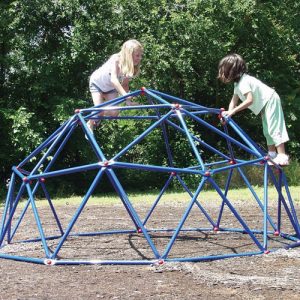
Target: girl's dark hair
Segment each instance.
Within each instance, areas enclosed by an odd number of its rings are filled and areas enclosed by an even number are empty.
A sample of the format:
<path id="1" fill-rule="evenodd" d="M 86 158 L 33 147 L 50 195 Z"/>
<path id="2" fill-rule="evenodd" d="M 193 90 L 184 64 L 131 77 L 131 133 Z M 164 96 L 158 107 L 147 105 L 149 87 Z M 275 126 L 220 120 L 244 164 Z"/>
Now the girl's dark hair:
<path id="1" fill-rule="evenodd" d="M 230 54 L 226 56 L 219 62 L 218 80 L 219 78 L 222 82 L 227 83 L 234 81 L 234 82 L 238 82 L 242 76 L 243 74 L 247 72 L 247 68 L 246 64 L 244 60 L 240 55 L 236 54 Z"/>

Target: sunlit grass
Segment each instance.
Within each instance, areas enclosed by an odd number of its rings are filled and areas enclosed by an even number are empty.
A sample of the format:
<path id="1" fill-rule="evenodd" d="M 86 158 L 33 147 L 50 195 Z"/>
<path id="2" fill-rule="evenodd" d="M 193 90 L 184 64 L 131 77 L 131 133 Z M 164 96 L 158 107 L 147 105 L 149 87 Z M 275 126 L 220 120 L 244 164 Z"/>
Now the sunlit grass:
<path id="1" fill-rule="evenodd" d="M 115 194 L 108 194 L 104 195 L 91 196 L 87 203 L 90 205 L 105 205 L 109 206 L 114 205 L 122 205 L 120 198 Z M 148 205 L 154 203 L 158 196 L 159 192 L 152 191 L 151 193 L 129 193 L 127 196 L 132 204 L 144 204 Z M 171 203 L 175 205 L 178 205 L 182 203 L 188 202 L 191 198 L 188 193 L 178 192 L 167 192 L 169 193 L 164 193 L 160 201 L 162 203 Z M 228 198 L 233 201 L 237 200 L 246 202 L 253 197 L 249 190 L 250 189 L 233 189 L 228 192 Z M 78 206 L 82 201 L 84 197 L 82 196 L 72 196 L 70 197 L 64 197 L 51 199 L 55 205 L 73 205 Z M 202 191 L 199 197 L 198 196 L 199 201 L 204 202 L 215 201 L 221 199 L 215 191 Z M 289 187 L 292 198 L 295 203 L 300 203 L 300 186 Z M 275 188 L 269 188 L 268 193 L 268 197 L 269 201 L 277 200 L 277 193 Z M 262 199 L 264 190 L 262 187 L 255 187 L 254 189 L 256 194 Z M 38 199 L 35 204 L 39 207 L 47 205 L 47 199 Z M 23 200 L 22 203 L 23 206 L 27 201 Z M 4 202 L 0 205 L 3 206 Z"/>

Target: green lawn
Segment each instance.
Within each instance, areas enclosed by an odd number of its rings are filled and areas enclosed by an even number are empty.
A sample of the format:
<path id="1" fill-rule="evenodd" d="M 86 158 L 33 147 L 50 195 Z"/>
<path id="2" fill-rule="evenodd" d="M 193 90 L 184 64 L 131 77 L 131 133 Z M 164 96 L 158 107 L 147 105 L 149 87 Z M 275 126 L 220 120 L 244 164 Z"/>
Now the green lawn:
<path id="1" fill-rule="evenodd" d="M 160 192 L 142 193 L 129 193 L 128 196 L 131 202 L 135 204 L 152 204 L 156 199 L 159 193 Z M 116 205 L 121 203 L 117 195 L 109 194 L 110 195 L 97 196 L 93 196 L 89 199 L 88 203 L 94 205 L 98 204 L 105 205 Z M 172 203 L 176 204 L 186 202 L 191 198 L 187 193 L 177 192 L 173 192 L 171 193 L 165 193 L 161 199 L 161 202 L 165 202 Z M 228 194 L 228 199 L 235 200 L 246 201 L 253 198 L 248 189 L 237 189 L 235 190 L 230 190 Z M 83 197 L 79 196 L 71 196 L 73 197 L 62 198 L 58 198 L 52 199 L 55 205 L 77 205 L 82 202 Z M 202 201 L 214 201 L 220 199 L 215 191 L 202 191 L 199 198 Z M 300 186 L 294 186 L 290 188 L 290 192 L 295 203 L 300 203 Z M 269 202 L 277 199 L 277 191 L 273 188 L 269 188 L 268 193 Z M 263 198 L 263 187 L 256 187 L 255 191 L 260 198 Z M 43 206 L 47 204 L 47 201 L 44 199 L 40 199 L 36 202 L 38 206 Z M 3 206 L 4 202 L 0 205 Z"/>

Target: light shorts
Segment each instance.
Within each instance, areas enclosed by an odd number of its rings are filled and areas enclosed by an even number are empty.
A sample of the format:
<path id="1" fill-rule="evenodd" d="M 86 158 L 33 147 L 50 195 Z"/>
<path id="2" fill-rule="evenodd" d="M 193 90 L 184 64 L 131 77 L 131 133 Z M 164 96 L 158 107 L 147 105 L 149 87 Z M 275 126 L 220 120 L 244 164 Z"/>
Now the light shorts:
<path id="1" fill-rule="evenodd" d="M 89 82 L 89 89 L 91 93 L 100 93 L 104 94 L 117 93 L 117 90 L 115 89 L 110 90 L 105 92 L 101 90 L 101 89 L 97 84 L 95 81 L 91 80 Z"/>
<path id="2" fill-rule="evenodd" d="M 286 127 L 282 108 L 280 99 L 277 93 L 275 92 L 264 107 L 262 111 L 262 117 L 263 133 L 267 141 L 267 145 L 273 145 L 277 146 L 290 140 L 289 138 Z"/>

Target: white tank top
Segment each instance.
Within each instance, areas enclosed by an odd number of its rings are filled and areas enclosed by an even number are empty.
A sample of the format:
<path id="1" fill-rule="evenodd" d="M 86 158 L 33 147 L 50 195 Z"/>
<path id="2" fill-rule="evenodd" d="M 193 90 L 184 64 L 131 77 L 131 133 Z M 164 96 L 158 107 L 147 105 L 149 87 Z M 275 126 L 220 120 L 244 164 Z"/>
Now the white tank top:
<path id="1" fill-rule="evenodd" d="M 115 88 L 111 81 L 111 75 L 112 69 L 116 67 L 116 63 L 119 58 L 119 54 L 114 54 L 99 68 L 93 72 L 90 78 L 90 81 L 96 84 L 103 92 L 107 92 L 112 90 L 115 89 Z M 119 74 L 118 79 L 121 83 L 125 79 L 125 75 Z"/>

